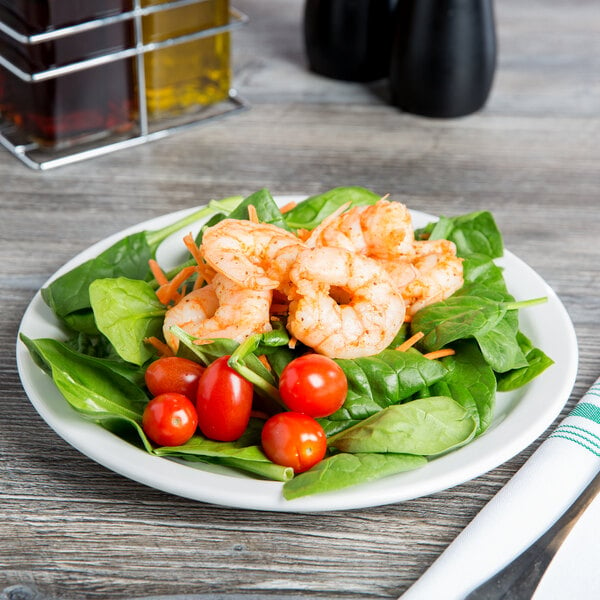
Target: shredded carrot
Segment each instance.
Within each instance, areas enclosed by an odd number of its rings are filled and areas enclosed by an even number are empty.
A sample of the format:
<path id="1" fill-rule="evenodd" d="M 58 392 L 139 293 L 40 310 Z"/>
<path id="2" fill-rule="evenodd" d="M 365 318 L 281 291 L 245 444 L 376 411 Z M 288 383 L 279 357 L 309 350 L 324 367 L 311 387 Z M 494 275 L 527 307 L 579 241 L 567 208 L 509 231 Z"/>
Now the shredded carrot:
<path id="1" fill-rule="evenodd" d="M 196 268 L 199 275 L 196 281 L 193 289 L 197 289 L 203 285 L 203 283 L 211 281 L 215 273 L 213 269 L 203 260 L 199 246 L 195 242 L 191 234 L 189 234 L 182 238 L 188 250 L 192 255 L 197 264 Z"/>
<path id="2" fill-rule="evenodd" d="M 407 351 L 411 347 L 424 337 L 424 332 L 417 332 L 397 347 L 396 346 L 395 350 L 403 352 Z"/>
<path id="3" fill-rule="evenodd" d="M 159 285 L 164 285 L 168 283 L 168 279 L 155 259 L 149 259 L 149 267 L 155 279 Z"/>
<path id="4" fill-rule="evenodd" d="M 179 287 L 190 277 L 197 271 L 196 267 L 190 266 L 183 269 L 169 282 L 161 286 L 156 292 L 157 297 L 162 304 L 166 305 L 172 302 L 178 302 L 183 296 L 185 292 L 180 292 Z"/>
<path id="5" fill-rule="evenodd" d="M 157 351 L 160 357 L 170 357 L 175 355 L 169 346 L 154 336 L 143 339 L 144 341 L 154 347 Z"/>
<path id="6" fill-rule="evenodd" d="M 203 280 L 208 283 L 213 279 L 216 274 L 216 272 L 211 266 L 206 263 L 202 262 L 197 265 L 198 272 Z"/>
<path id="7" fill-rule="evenodd" d="M 297 343 L 297 339 L 295 337 L 291 337 L 288 343 L 288 347 L 291 349 L 293 349 L 295 348 Z"/>
<path id="8" fill-rule="evenodd" d="M 263 354 L 264 355 L 259 355 L 258 358 L 268 371 L 272 371 L 271 365 L 270 364 L 266 356 Z"/>
<path id="9" fill-rule="evenodd" d="M 290 211 L 298 205 L 295 201 L 290 201 L 282 207 L 281 206 L 280 211 L 283 215 L 284 214 Z"/>
<path id="10" fill-rule="evenodd" d="M 450 348 L 445 348 L 447 349 L 442 349 L 435 351 L 430 352 L 423 355 L 426 358 L 431 359 L 431 360 L 453 355 L 456 354 L 454 350 Z"/>
<path id="11" fill-rule="evenodd" d="M 199 264 L 203 261 L 202 260 L 199 248 L 194 239 L 191 233 L 186 235 L 183 239 L 184 244 L 192 255 L 195 261 Z"/>
<path id="12" fill-rule="evenodd" d="M 282 304 L 273 303 L 270 308 L 271 314 L 279 315 L 283 315 L 288 314 L 289 310 L 289 306 L 288 304 L 280 303 Z"/>
<path id="13" fill-rule="evenodd" d="M 407 313 L 406 312 L 404 319 L 404 323 L 410 323 L 412 320 L 412 316 Z"/>
<path id="14" fill-rule="evenodd" d="M 303 228 L 296 230 L 296 234 L 298 238 L 302 241 L 305 241 L 310 237 L 311 231 L 307 229 Z"/>
<path id="15" fill-rule="evenodd" d="M 257 212 L 255 206 L 251 205 L 247 205 L 249 206 L 247 207 L 249 220 L 254 223 L 258 223 L 259 221 Z"/>

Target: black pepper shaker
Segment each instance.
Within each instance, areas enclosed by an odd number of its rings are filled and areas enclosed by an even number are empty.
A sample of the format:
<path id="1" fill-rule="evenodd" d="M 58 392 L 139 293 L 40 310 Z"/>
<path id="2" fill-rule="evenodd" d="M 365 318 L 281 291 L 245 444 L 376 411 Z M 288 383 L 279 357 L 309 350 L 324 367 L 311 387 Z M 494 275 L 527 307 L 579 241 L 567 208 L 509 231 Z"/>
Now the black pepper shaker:
<path id="1" fill-rule="evenodd" d="M 493 0 L 399 0 L 395 16 L 395 29 L 390 70 L 390 84 L 393 103 L 407 112 L 430 117 L 447 118 L 463 116 L 483 108 L 491 89 L 496 65 L 496 42 Z"/>
<path id="2" fill-rule="evenodd" d="M 309 66 L 312 71 L 328 77 L 342 80 L 366 82 L 388 77 L 392 35 L 392 25 L 393 7 L 396 0 L 306 0 L 304 15 L 304 39 Z"/>

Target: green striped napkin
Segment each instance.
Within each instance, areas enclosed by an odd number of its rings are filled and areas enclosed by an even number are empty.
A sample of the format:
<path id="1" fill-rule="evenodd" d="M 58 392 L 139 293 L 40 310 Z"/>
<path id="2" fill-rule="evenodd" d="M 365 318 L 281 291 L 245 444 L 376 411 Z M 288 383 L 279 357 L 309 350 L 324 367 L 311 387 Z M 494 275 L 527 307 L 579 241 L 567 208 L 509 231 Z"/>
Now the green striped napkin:
<path id="1" fill-rule="evenodd" d="M 493 498 L 412 587 L 401 596 L 401 600 L 425 600 L 429 599 L 462 600 L 474 589 L 508 564 L 539 537 L 556 521 L 600 470 L 600 378 L 499 493 Z M 600 536 L 592 536 L 593 547 L 584 551 L 592 556 L 600 557 Z M 600 593 L 592 583 L 589 598 L 598 598 Z M 594 514 L 600 514 L 595 502 L 588 510 L 594 509 Z M 561 572 L 564 578 L 573 577 L 573 573 Z M 600 531 L 600 523 L 594 523 L 594 531 Z"/>
<path id="2" fill-rule="evenodd" d="M 565 419 L 550 436 L 550 438 L 562 439 L 579 445 L 597 457 L 600 457 L 600 379 L 592 386 L 581 400 Z"/>

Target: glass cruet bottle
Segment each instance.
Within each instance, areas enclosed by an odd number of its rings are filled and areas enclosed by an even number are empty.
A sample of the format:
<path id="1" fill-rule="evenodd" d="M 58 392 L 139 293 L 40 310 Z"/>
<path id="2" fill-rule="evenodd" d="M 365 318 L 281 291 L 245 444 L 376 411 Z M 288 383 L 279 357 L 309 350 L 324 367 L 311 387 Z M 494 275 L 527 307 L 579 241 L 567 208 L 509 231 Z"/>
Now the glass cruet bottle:
<path id="1" fill-rule="evenodd" d="M 229 22 L 229 0 L 205 0 L 186 5 L 178 6 L 149 14 L 143 20 L 144 43 L 158 43 L 203 31 L 211 34 L 205 37 L 167 46 L 147 53 L 144 58 L 147 108 L 149 120 L 153 122 L 197 113 L 208 105 L 226 100 L 229 94 L 231 79 L 230 50 L 230 34 L 219 30 Z M 140 0 L 143 7 L 165 4 L 169 4 L 170 0 Z"/>

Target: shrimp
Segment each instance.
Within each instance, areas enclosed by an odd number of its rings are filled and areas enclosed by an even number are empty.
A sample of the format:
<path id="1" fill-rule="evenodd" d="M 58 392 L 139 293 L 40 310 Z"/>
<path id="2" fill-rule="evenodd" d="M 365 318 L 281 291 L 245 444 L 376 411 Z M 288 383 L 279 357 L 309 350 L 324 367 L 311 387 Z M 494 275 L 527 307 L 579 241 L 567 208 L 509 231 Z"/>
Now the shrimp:
<path id="1" fill-rule="evenodd" d="M 388 272 L 395 284 L 399 288 L 406 305 L 407 315 L 412 316 L 423 307 L 436 302 L 444 300 L 462 287 L 464 281 L 463 274 L 462 259 L 456 256 L 456 247 L 450 240 L 441 239 L 428 241 L 418 241 L 413 243 L 413 254 L 410 258 L 382 261 L 380 262 Z"/>
<path id="2" fill-rule="evenodd" d="M 378 353 L 390 344 L 403 322 L 405 313 L 404 303 L 400 294 L 394 287 L 385 270 L 372 259 L 335 247 L 302 249 L 290 271 L 290 278 L 294 288 L 289 307 L 288 329 L 295 338 L 322 354 L 337 358 L 354 358 Z"/>
<path id="3" fill-rule="evenodd" d="M 271 290 L 255 290 L 242 287 L 221 274 L 217 273 L 208 285 L 190 292 L 166 312 L 163 328 L 163 333 L 168 345 L 176 352 L 180 341 L 171 331 L 171 327 L 177 326 L 198 339 L 229 338 L 240 342 L 255 333 L 263 333 L 271 330 L 270 319 L 270 310 L 272 295 Z"/>
<path id="4" fill-rule="evenodd" d="M 404 204 L 381 199 L 373 205 L 367 206 L 358 206 L 338 215 L 316 231 L 309 239 L 309 245 L 338 247 L 375 258 L 387 259 L 405 255 L 411 252 L 414 239 L 414 233 L 410 213 Z"/>
<path id="5" fill-rule="evenodd" d="M 365 207 L 355 207 L 346 212 L 337 215 L 312 235 L 307 242 L 316 246 L 339 247 L 373 258 L 389 273 L 395 285 L 400 291 L 406 304 L 407 314 L 411 316 L 424 306 L 445 299 L 463 285 L 462 260 L 456 256 L 456 246 L 448 240 L 416 241 L 409 211 L 404 204 L 383 199 L 372 205 Z"/>
<path id="6" fill-rule="evenodd" d="M 173 351 L 177 352 L 179 344 L 179 340 L 171 331 L 171 327 L 176 326 L 195 336 L 196 327 L 213 316 L 219 306 L 219 302 L 213 285 L 210 284 L 187 293 L 179 302 L 167 310 L 163 324 L 163 334 L 166 342 Z"/>
<path id="7" fill-rule="evenodd" d="M 297 236 L 271 224 L 232 219 L 225 219 L 205 231 L 201 248 L 202 256 L 211 267 L 244 288 L 252 289 L 270 290 L 278 288 L 283 281 L 303 244 Z"/>

